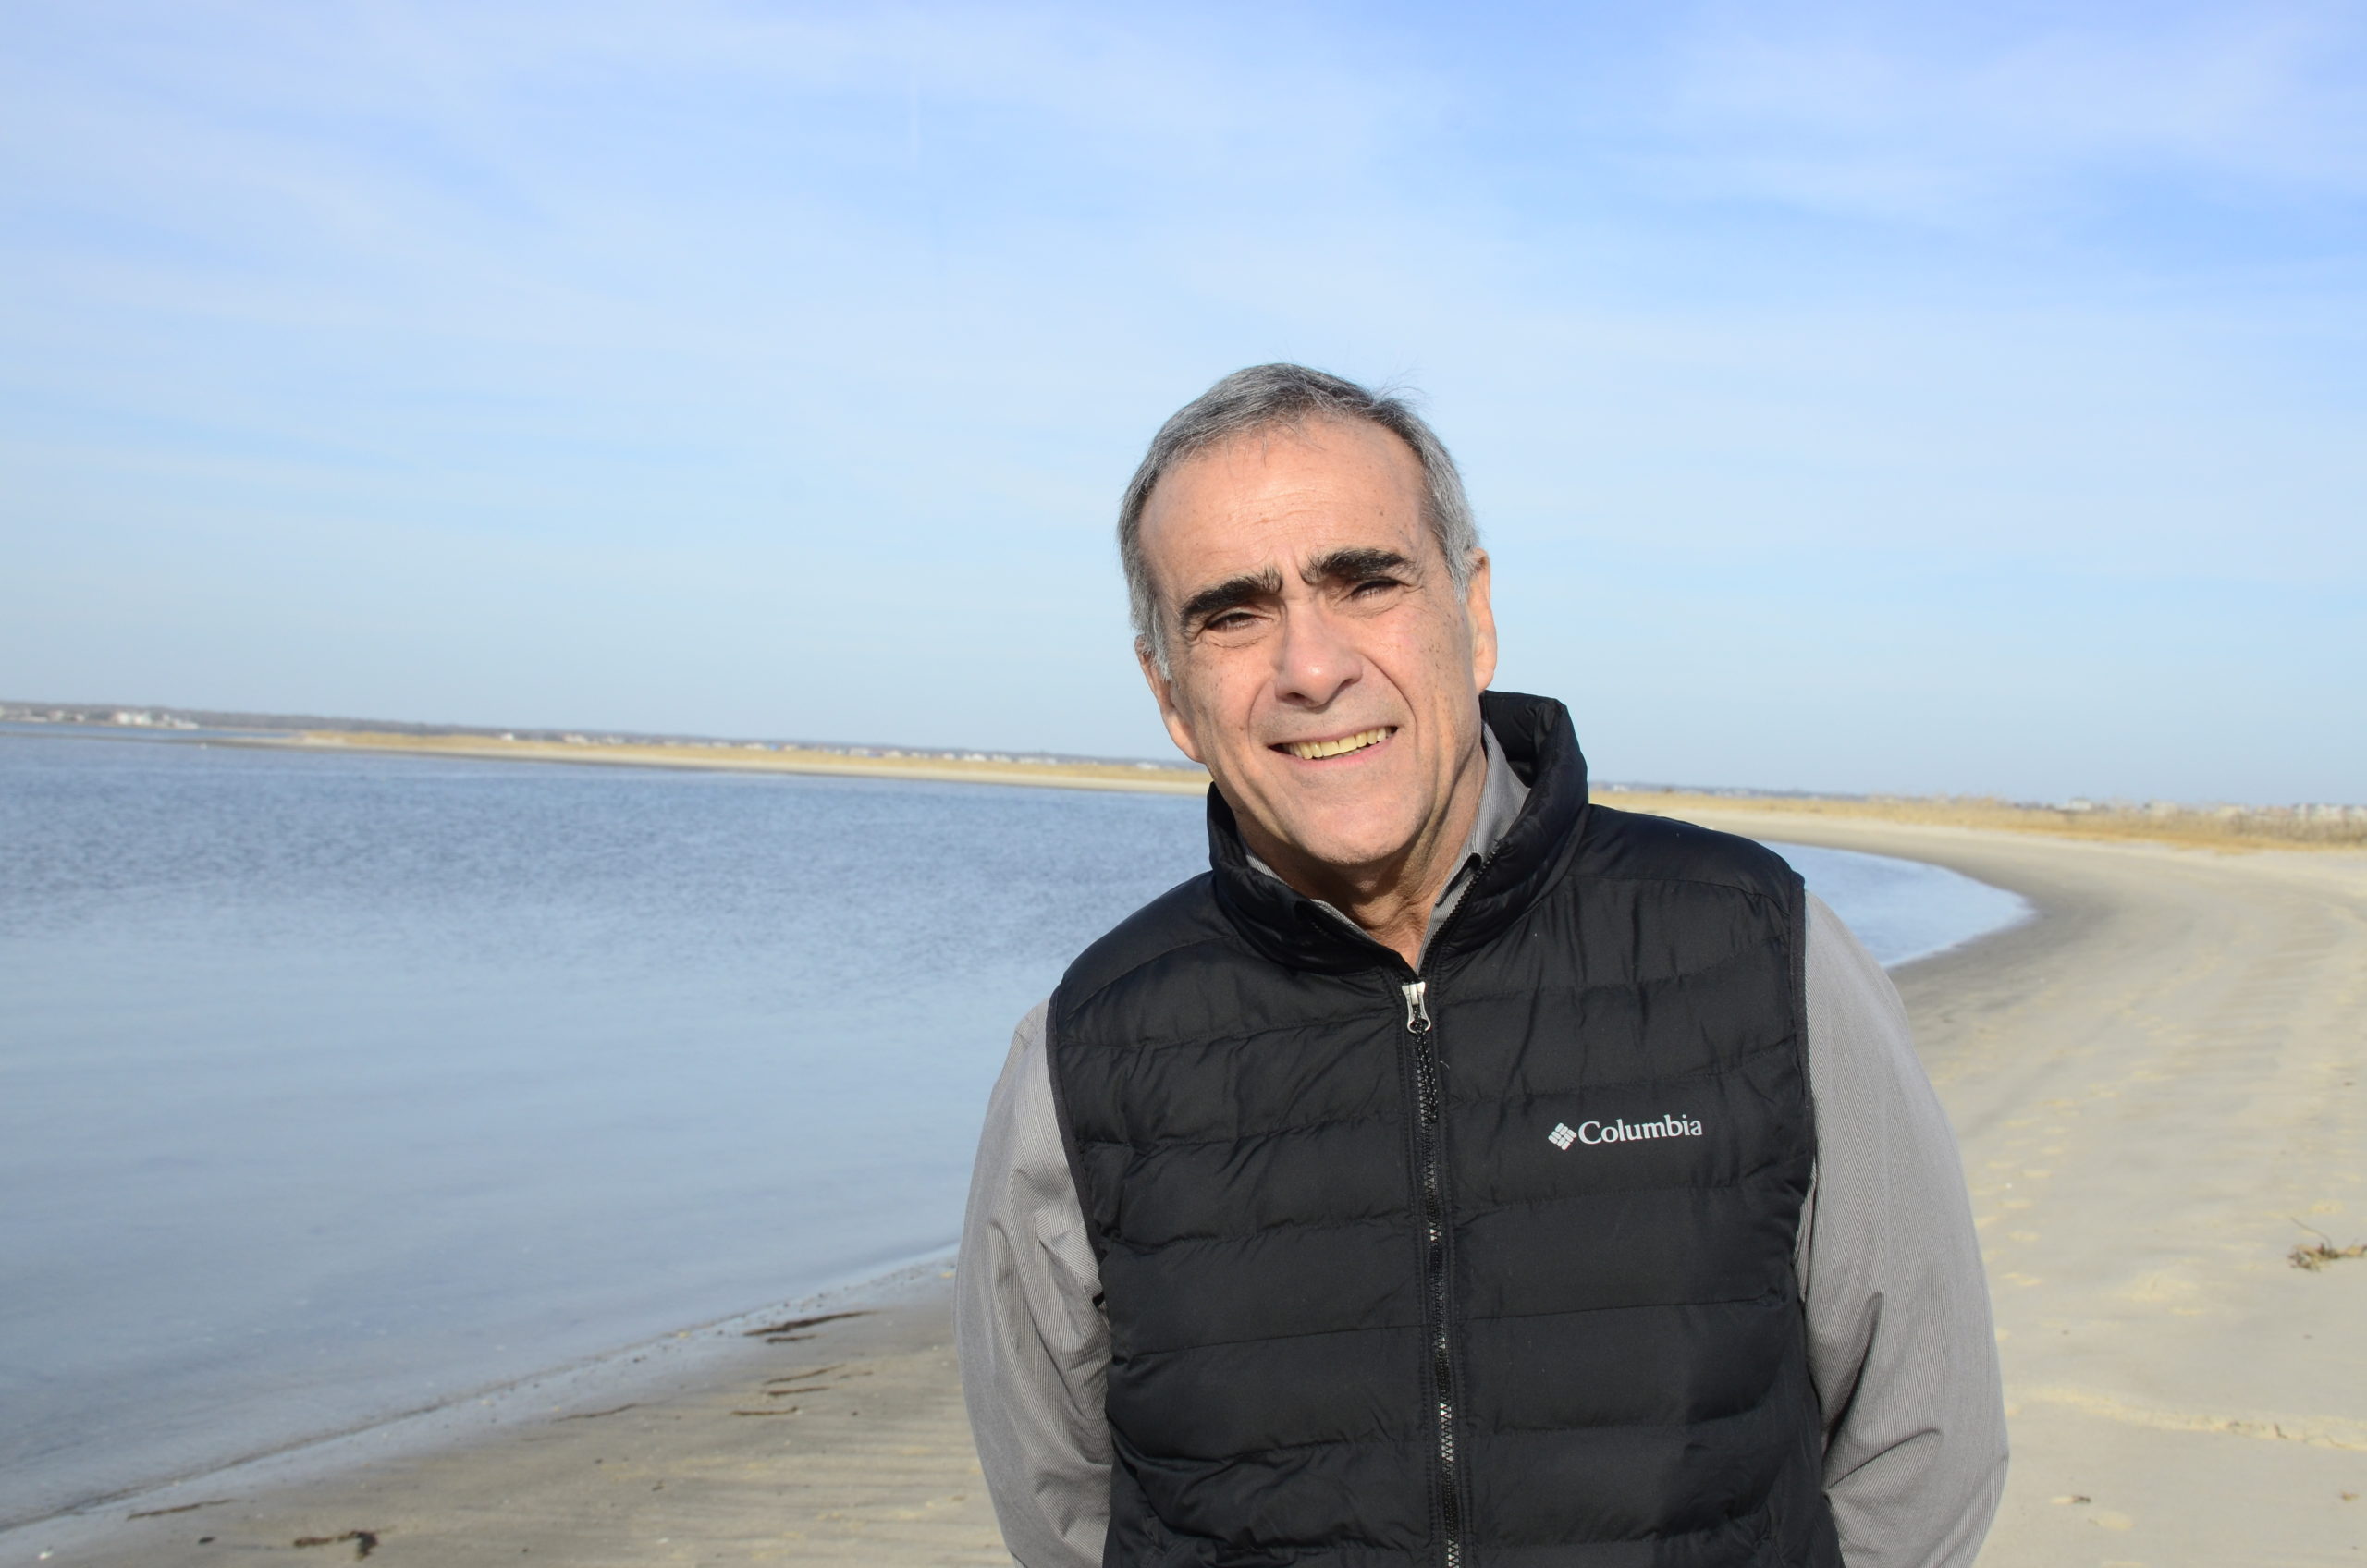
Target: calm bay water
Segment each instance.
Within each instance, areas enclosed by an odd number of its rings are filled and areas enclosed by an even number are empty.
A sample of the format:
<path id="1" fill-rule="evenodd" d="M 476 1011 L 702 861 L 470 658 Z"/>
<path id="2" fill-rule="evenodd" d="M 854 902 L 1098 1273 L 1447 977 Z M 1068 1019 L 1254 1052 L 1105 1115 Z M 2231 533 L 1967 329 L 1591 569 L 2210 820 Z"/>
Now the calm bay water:
<path id="1" fill-rule="evenodd" d="M 979 1116 L 1014 1022 L 1092 936 L 1205 862 L 1196 799 L 989 787 L 318 754 L 45 732 L 0 734 L 0 1525 L 399 1412 L 888 1267 L 952 1242 Z M 1885 962 L 1896 963 L 2022 917 L 2020 900 L 1935 867 L 1789 846 L 1784 851 Z"/>

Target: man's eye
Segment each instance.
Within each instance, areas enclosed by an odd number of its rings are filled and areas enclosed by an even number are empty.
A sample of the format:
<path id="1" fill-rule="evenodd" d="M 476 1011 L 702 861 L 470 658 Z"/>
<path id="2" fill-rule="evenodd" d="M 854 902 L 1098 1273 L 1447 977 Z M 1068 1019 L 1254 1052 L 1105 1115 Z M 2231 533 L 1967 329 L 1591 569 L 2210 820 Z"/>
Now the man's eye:
<path id="1" fill-rule="evenodd" d="M 1358 582 L 1351 591 L 1354 596 L 1367 596 L 1401 586 L 1394 578 L 1375 578 Z"/>

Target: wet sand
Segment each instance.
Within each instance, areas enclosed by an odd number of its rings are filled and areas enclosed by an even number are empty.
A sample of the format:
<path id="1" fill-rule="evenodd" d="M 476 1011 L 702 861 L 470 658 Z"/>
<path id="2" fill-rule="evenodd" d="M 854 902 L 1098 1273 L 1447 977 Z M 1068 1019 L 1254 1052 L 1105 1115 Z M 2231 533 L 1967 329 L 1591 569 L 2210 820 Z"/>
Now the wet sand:
<path id="1" fill-rule="evenodd" d="M 551 1387 L 538 1379 L 500 1395 L 502 1409 L 476 1422 L 435 1423 L 340 1453 L 298 1455 L 190 1481 L 88 1514 L 0 1536 L 0 1562 L 151 1568 L 171 1565 L 325 1564 L 355 1561 L 453 1568 L 543 1562 L 564 1568 L 712 1564 L 1008 1564 L 979 1478 L 961 1403 L 950 1335 L 950 1280 L 933 1267 L 916 1277 L 799 1305 L 786 1320 L 766 1317 L 705 1329 Z M 794 1322 L 779 1334 L 748 1331 Z"/>
<path id="2" fill-rule="evenodd" d="M 1925 1059 L 1959 1132 L 1995 1297 L 2016 1448 L 2006 1499 L 1982 1562 L 1996 1568 L 2199 1563 L 2367 1563 L 2367 1256 L 2297 1269 L 2287 1256 L 2314 1226 L 2338 1247 L 2367 1241 L 2367 855 L 2307 851 L 2241 854 L 1734 813 L 1701 819 L 1772 838 L 1929 860 L 2024 894 L 2039 920 L 1898 972 Z M 946 1281 L 933 1269 L 901 1285 L 804 1309 L 867 1313 L 754 1339 L 739 1325 L 688 1337 L 680 1349 L 564 1385 L 515 1391 L 499 1419 L 395 1445 L 229 1473 L 0 1537 L 0 1561 L 104 1566 L 350 1562 L 371 1534 L 374 1563 L 985 1563 L 1003 1561 L 969 1447 L 950 1349 Z"/>

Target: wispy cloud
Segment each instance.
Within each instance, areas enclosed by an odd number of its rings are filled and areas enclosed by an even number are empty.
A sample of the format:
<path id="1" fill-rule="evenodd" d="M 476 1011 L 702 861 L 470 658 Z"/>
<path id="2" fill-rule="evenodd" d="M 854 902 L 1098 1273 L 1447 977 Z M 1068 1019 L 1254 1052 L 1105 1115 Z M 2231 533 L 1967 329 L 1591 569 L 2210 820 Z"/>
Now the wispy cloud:
<path id="1" fill-rule="evenodd" d="M 1126 668 L 1105 539 L 1110 497 L 1154 422 L 1222 369 L 1276 356 L 1419 382 L 1467 463 L 1510 582 L 1530 570 L 1551 604 L 1651 604 L 1711 661 L 1758 657 L 1723 596 L 1691 596 L 1700 559 L 1744 563 L 1769 602 L 1797 606 L 1802 675 L 1877 699 L 1857 643 L 1866 589 L 2000 570 L 2105 596 L 2126 661 L 2053 626 L 2000 655 L 2140 682 L 2204 659 L 2177 640 L 2187 583 L 2241 582 L 2210 660 L 2280 668 L 2312 606 L 2367 582 L 2352 499 L 2367 484 L 2353 429 L 2367 400 L 2360 225 L 2367 169 L 2361 18 L 2355 8 L 1565 9 L 882 7 L 610 4 L 97 6 L 29 12 L 0 61 L 0 530 L 58 607 L 0 628 L 0 655 L 33 690 L 222 703 L 1146 750 L 1160 744 Z M 1564 688 L 1600 663 L 1608 616 L 1553 613 L 1527 623 L 1520 679 Z M 1647 674 L 1612 743 L 1649 773 L 1684 692 Z M 266 657 L 273 605 L 311 586 L 350 604 L 351 642 L 288 609 L 304 660 Z M 2067 720 L 2042 751 L 2073 789 L 2114 789 L 2103 732 Z M 1930 659 L 1976 635 L 1993 602 L 1922 611 Z M 94 582 L 173 621 L 170 655 L 92 597 Z M 1781 746 L 1865 759 L 1883 743 L 1834 722 Z M 240 605 L 239 627 L 207 631 L 206 596 Z"/>
<path id="2" fill-rule="evenodd" d="M 1745 7 L 1709 18 L 1678 46 L 1670 111 L 1671 162 L 1702 188 L 1884 218 L 1977 227 L 2035 217 L 2063 222 L 2094 203 L 2116 204 L 2116 185 L 2173 182 L 2229 200 L 2355 200 L 2367 194 L 2367 111 L 2357 90 L 2367 58 L 2367 18 L 2355 6 L 2266 6 L 1967 8 L 1957 13 L 1848 11 L 1808 16 Z"/>

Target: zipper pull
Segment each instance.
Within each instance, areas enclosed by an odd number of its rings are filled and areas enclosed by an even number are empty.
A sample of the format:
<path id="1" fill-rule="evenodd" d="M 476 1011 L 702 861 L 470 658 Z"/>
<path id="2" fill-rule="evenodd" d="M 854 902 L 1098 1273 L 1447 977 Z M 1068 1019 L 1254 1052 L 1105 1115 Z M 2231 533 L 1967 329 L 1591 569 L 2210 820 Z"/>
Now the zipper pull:
<path id="1" fill-rule="evenodd" d="M 1405 1027 L 1409 1033 L 1418 1035 L 1428 1034 L 1432 1026 L 1426 1004 L 1427 982 L 1418 980 L 1404 985 L 1401 988 L 1406 1003 Z"/>

